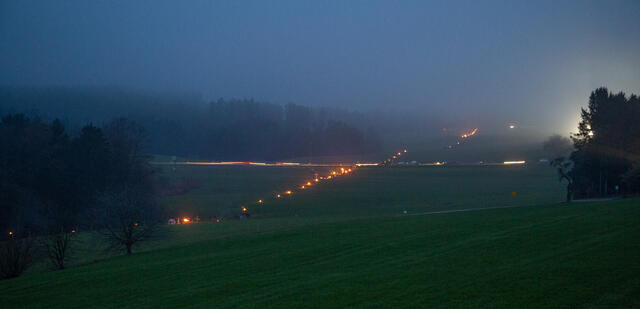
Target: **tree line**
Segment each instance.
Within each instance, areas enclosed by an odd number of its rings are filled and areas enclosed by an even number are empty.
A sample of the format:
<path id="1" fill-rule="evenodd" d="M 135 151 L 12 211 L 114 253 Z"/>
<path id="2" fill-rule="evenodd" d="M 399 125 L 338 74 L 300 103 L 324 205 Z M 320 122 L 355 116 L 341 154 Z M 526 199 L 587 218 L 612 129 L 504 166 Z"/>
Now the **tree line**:
<path id="1" fill-rule="evenodd" d="M 612 93 L 606 88 L 598 88 L 590 94 L 588 106 L 581 110 L 581 120 L 578 127 L 578 132 L 571 136 L 574 150 L 567 156 L 560 156 L 551 162 L 557 167 L 561 179 L 567 183 L 567 201 L 576 198 L 607 197 L 613 195 L 635 195 L 640 194 L 640 98 L 633 94 L 629 96 L 622 92 Z M 553 141 L 549 140 L 548 145 Z"/>
<path id="2" fill-rule="evenodd" d="M 361 114 L 341 108 L 315 108 L 291 103 L 282 105 L 245 99 L 217 100 L 206 103 L 196 96 L 168 94 L 148 94 L 117 89 L 33 88 L 6 88 L 0 88 L 0 114 L 25 113 L 48 119 L 63 117 L 61 121 L 73 130 L 79 130 L 79 125 L 87 122 L 100 123 L 123 115 L 143 126 L 148 134 L 148 152 L 155 154 L 172 155 L 194 159 L 211 160 L 233 160 L 242 161 L 259 160 L 272 161 L 303 157 L 362 154 L 380 151 L 381 141 L 375 127 L 380 127 L 380 123 L 369 119 Z"/>
<path id="3" fill-rule="evenodd" d="M 142 148 L 145 132 L 141 126 L 124 118 L 115 119 L 100 127 L 90 124 L 83 126 L 78 134 L 71 136 L 59 120 L 48 122 L 20 114 L 4 116 L 0 122 L 0 230 L 3 234 L 0 243 L 0 278 L 19 276 L 33 261 L 39 252 L 45 254 L 57 268 L 64 269 L 74 234 L 79 230 L 100 232 L 116 248 L 123 248 L 130 254 L 133 243 L 149 235 L 159 220 L 161 210 L 154 204 L 152 170 Z"/>

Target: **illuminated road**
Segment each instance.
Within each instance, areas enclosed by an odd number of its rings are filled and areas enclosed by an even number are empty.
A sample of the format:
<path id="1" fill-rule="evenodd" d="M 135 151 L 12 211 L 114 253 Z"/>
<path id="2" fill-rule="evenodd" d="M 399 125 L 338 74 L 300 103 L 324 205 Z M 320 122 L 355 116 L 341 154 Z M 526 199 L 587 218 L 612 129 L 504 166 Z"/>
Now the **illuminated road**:
<path id="1" fill-rule="evenodd" d="M 217 166 L 263 166 L 286 167 L 298 166 L 303 167 L 334 167 L 359 166 L 377 166 L 377 163 L 307 163 L 285 162 L 270 163 L 258 162 L 242 162 L 238 161 L 228 162 L 195 162 L 188 161 L 184 162 L 150 162 L 150 164 L 159 165 L 174 165 Z"/>

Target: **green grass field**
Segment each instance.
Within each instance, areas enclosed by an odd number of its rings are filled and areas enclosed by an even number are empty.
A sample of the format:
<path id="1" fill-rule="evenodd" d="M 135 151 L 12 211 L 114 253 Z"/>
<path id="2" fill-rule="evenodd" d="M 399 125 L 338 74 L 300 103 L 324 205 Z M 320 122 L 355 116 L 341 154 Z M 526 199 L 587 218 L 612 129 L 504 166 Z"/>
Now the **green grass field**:
<path id="1" fill-rule="evenodd" d="M 547 166 L 528 166 L 513 166 L 408 167 L 404 168 L 360 168 L 352 175 L 326 181 L 301 192 L 295 192 L 292 196 L 276 200 L 273 194 L 290 189 L 294 190 L 300 185 L 313 178 L 314 172 L 327 173 L 328 168 L 287 167 L 230 167 L 208 166 L 178 166 L 175 172 L 164 166 L 160 176 L 174 180 L 188 178 L 198 180 L 201 186 L 185 195 L 165 197 L 161 202 L 170 212 L 180 216 L 231 216 L 239 214 L 241 205 L 249 207 L 252 215 L 275 218 L 296 216 L 309 217 L 327 216 L 340 217 L 354 217 L 398 214 L 404 211 L 419 212 L 459 208 L 544 204 L 562 201 L 564 188 L 558 181 L 554 170 Z M 265 205 L 255 205 L 258 199 L 264 199 Z"/>
<path id="2" fill-rule="evenodd" d="M 165 307 L 188 306 L 224 307 L 344 307 L 349 306 L 428 307 L 635 307 L 640 306 L 640 233 L 638 200 L 622 200 L 612 202 L 526 207 L 416 216 L 405 216 L 357 219 L 346 222 L 307 225 L 293 230 L 239 235 L 121 257 L 61 271 L 38 274 L 0 282 L 0 300 L 6 307 L 53 308 L 84 307 Z M 215 234 L 212 223 L 195 226 L 178 226 Z M 243 225 L 249 221 L 238 221 L 233 224 Z"/>
<path id="3" fill-rule="evenodd" d="M 165 238 L 144 243 L 132 256 L 107 257 L 92 253 L 88 234 L 76 249 L 78 255 L 92 257 L 76 259 L 71 268 L 61 271 L 33 271 L 15 279 L 0 281 L 0 303 L 6 308 L 131 307 L 455 307 L 551 308 L 566 307 L 640 307 L 640 199 L 630 199 L 607 202 L 562 204 L 563 190 L 551 168 L 537 166 L 511 167 L 475 167 L 360 169 L 356 174 L 319 185 L 282 200 L 270 200 L 260 206 L 251 206 L 252 219 L 164 227 Z M 244 195 L 256 200 L 264 192 L 285 189 L 285 182 L 298 183 L 310 175 L 305 168 L 267 170 L 241 167 L 226 174 L 217 167 L 189 167 L 176 170 L 174 177 L 192 177 L 201 179 L 201 187 L 189 193 L 161 201 L 177 211 L 222 212 L 232 213 Z M 472 211 L 430 214 L 422 212 L 467 209 Z M 486 210 L 481 207 L 527 206 Z M 222 204 L 225 199 L 232 199 L 232 205 Z"/>

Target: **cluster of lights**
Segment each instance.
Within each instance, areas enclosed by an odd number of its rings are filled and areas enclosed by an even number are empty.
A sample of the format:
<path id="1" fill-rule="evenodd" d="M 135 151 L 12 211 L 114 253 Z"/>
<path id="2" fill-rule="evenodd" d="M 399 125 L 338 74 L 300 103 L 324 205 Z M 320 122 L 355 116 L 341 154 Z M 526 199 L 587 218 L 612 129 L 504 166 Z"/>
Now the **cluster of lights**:
<path id="1" fill-rule="evenodd" d="M 192 217 L 194 218 L 186 217 L 179 218 L 172 224 L 184 224 L 199 223 L 200 221 L 200 217 L 198 216 Z M 138 223 L 136 223 L 135 226 L 138 226 Z"/>
<path id="2" fill-rule="evenodd" d="M 308 189 L 323 180 L 328 180 L 333 179 L 339 176 L 351 174 L 355 170 L 355 166 L 353 167 L 341 167 L 338 169 L 329 171 L 326 176 L 319 176 L 316 174 L 312 180 L 309 180 L 298 186 L 298 190 L 304 190 Z M 280 199 L 288 195 L 290 196 L 294 194 L 294 190 L 286 190 L 281 193 L 274 194 L 273 199 Z M 242 213 L 248 213 L 248 209 L 246 206 L 242 205 L 240 209 Z M 256 203 L 258 205 L 266 203 L 264 199 L 258 199 Z M 220 222 L 220 220 L 218 219 L 215 221 Z"/>
<path id="3" fill-rule="evenodd" d="M 467 133 L 462 134 L 460 137 L 463 139 L 470 137 L 474 135 L 478 132 L 478 128 L 474 128 L 474 129 Z"/>
<path id="4" fill-rule="evenodd" d="M 460 145 L 464 140 L 469 138 L 477 134 L 478 130 L 478 128 L 475 128 L 472 130 L 464 133 L 459 136 L 460 139 L 456 141 L 456 145 Z M 448 149 L 452 149 L 455 147 L 452 145 L 447 146 Z"/>
<path id="5" fill-rule="evenodd" d="M 400 157 L 404 154 L 407 153 L 407 149 L 403 149 L 403 151 L 398 152 L 393 155 L 389 158 L 388 158 L 381 163 L 382 164 L 389 164 L 393 162 L 393 160 L 394 160 Z M 378 165 L 380 164 L 376 164 L 374 165 Z"/>

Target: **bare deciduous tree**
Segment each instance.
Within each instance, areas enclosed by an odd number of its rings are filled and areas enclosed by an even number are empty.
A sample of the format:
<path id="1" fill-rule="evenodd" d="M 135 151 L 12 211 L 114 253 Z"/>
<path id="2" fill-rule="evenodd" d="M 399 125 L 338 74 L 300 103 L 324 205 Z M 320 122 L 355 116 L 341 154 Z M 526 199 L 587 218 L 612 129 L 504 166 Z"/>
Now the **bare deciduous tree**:
<path id="1" fill-rule="evenodd" d="M 101 207 L 102 211 L 101 216 L 102 228 L 101 230 L 103 234 L 111 244 L 110 248 L 124 248 L 127 254 L 130 255 L 133 247 L 136 243 L 150 239 L 157 230 L 158 225 L 156 204 L 151 203 L 145 191 L 138 188 L 127 186 L 116 191 L 106 192 L 101 200 Z"/>
<path id="2" fill-rule="evenodd" d="M 40 237 L 40 242 L 46 251 L 48 257 L 53 266 L 57 269 L 64 269 L 67 261 L 68 261 L 72 246 L 72 239 L 74 235 L 75 231 L 65 232 L 64 231 L 57 233 L 47 235 Z"/>
<path id="3" fill-rule="evenodd" d="M 572 161 L 564 157 L 559 157 L 551 161 L 551 165 L 557 168 L 560 183 L 564 180 L 568 181 L 567 182 L 567 186 L 566 201 L 568 203 L 572 201 L 574 192 L 574 179 L 572 173 L 573 165 Z"/>

